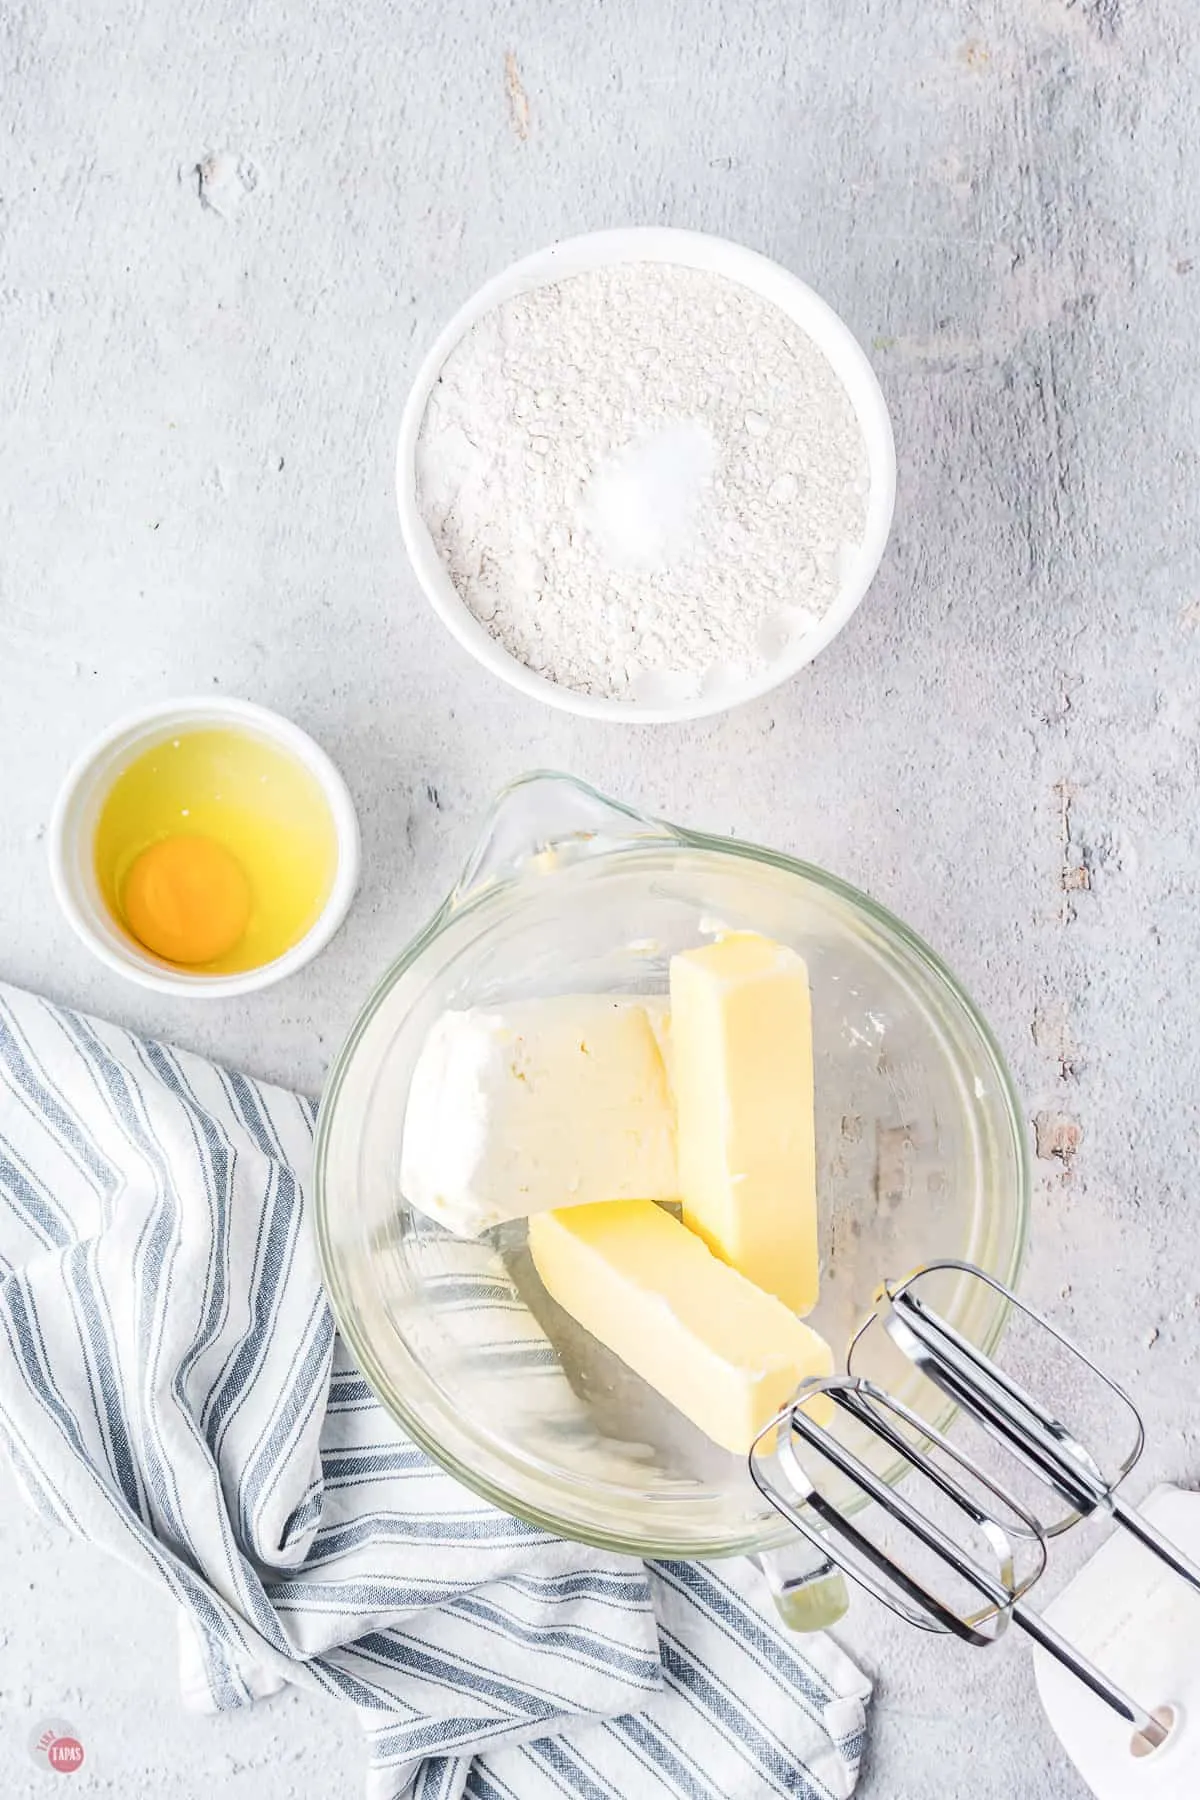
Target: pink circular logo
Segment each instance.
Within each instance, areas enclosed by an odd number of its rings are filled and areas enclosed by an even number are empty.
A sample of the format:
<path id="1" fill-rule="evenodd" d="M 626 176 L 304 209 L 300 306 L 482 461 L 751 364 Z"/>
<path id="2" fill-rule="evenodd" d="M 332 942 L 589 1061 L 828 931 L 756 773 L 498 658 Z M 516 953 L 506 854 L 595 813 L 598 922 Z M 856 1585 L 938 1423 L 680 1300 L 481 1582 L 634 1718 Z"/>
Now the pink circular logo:
<path id="1" fill-rule="evenodd" d="M 72 1726 L 58 1718 L 43 1721 L 32 1734 L 29 1745 L 31 1757 L 37 1763 L 57 1773 L 74 1773 L 84 1765 L 85 1752 L 81 1741 Z"/>
<path id="2" fill-rule="evenodd" d="M 47 1753 L 50 1767 L 60 1772 L 73 1772 L 83 1765 L 84 1759 L 83 1747 L 77 1738 L 65 1736 L 53 1740 L 48 1749 Z"/>

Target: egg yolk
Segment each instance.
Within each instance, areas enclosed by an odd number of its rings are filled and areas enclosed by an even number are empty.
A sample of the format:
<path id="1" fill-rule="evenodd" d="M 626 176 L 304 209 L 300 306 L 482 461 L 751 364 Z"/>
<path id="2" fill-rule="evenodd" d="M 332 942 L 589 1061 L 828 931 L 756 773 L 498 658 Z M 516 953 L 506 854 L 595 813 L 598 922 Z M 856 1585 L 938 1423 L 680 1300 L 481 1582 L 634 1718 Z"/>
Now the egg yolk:
<path id="1" fill-rule="evenodd" d="M 204 836 L 176 835 L 158 841 L 140 854 L 130 869 L 123 888 L 123 907 L 130 930 L 143 946 L 168 961 L 186 965 L 203 965 L 228 953 L 245 933 L 251 909 L 251 888 L 241 864 L 221 843 Z"/>

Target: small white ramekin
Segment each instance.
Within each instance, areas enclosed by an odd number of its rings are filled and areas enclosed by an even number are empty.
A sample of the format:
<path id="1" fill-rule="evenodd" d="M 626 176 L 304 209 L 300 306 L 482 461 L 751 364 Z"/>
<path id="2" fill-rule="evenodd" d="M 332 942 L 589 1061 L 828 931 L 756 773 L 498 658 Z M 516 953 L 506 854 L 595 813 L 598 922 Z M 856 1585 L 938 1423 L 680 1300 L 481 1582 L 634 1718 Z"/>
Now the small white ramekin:
<path id="1" fill-rule="evenodd" d="M 360 866 L 360 840 L 356 812 L 344 780 L 325 752 L 300 728 L 270 710 L 240 699 L 202 697 L 161 702 L 120 719 L 82 752 L 70 770 L 58 794 L 48 832 L 49 873 L 58 903 L 77 935 L 106 966 L 143 987 L 186 998 L 225 998 L 263 989 L 294 973 L 321 952 L 343 922 L 357 886 Z M 332 889 L 322 912 L 302 940 L 269 964 L 234 974 L 187 973 L 143 950 L 120 930 L 104 904 L 94 866 L 94 838 L 101 808 L 117 777 L 136 757 L 156 743 L 179 733 L 222 726 L 238 728 L 273 744 L 302 763 L 316 779 L 330 809 L 336 831 L 338 858 Z"/>
<path id="2" fill-rule="evenodd" d="M 866 593 L 882 558 L 894 510 L 896 471 L 894 443 L 888 411 L 872 367 L 850 329 L 816 293 L 788 270 L 750 249 L 716 237 L 672 228 L 641 227 L 605 231 L 568 239 L 518 261 L 486 283 L 451 317 L 420 365 L 402 415 L 397 452 L 396 482 L 401 528 L 408 555 L 426 597 L 455 638 L 476 660 L 521 692 L 574 715 L 639 724 L 676 722 L 717 714 L 770 691 L 806 666 L 842 629 Z M 718 274 L 753 290 L 794 320 L 823 351 L 848 394 L 865 440 L 870 480 L 864 539 L 847 563 L 839 593 L 815 629 L 745 683 L 675 703 L 648 703 L 582 694 L 536 674 L 511 655 L 469 611 L 440 558 L 417 502 L 416 447 L 429 396 L 451 351 L 481 317 L 515 295 L 597 267 L 632 261 L 681 265 Z"/>

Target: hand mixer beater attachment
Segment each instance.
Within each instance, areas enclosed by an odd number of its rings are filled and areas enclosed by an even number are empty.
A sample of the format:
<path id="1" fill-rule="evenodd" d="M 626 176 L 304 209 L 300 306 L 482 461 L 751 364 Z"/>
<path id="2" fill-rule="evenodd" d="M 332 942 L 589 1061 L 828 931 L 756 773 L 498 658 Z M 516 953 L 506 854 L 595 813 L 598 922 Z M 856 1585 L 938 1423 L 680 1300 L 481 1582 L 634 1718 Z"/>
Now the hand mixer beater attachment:
<path id="1" fill-rule="evenodd" d="M 1134 1756 L 1145 1756 L 1166 1742 L 1173 1722 L 1169 1708 L 1149 1712 L 1105 1675 L 1029 1604 L 1027 1597 L 1046 1567 L 1049 1539 L 1089 1515 L 1103 1511 L 1199 1593 L 1200 1570 L 1115 1491 L 1141 1454 L 1145 1432 L 1134 1402 L 1065 1337 L 1000 1283 L 968 1263 L 944 1260 L 880 1290 L 879 1308 L 851 1344 L 847 1375 L 806 1383 L 795 1402 L 755 1441 L 750 1471 L 763 1496 L 832 1562 L 905 1621 L 924 1630 L 951 1633 L 975 1647 L 995 1642 L 1010 1623 L 1022 1630 L 1131 1725 Z M 968 1340 L 932 1303 L 948 1282 L 986 1284 L 1020 1315 L 1033 1332 L 1034 1360 L 1064 1358 L 1130 1416 L 1133 1448 L 1109 1475 L 1078 1432 Z M 1022 1477 L 1019 1493 L 918 1411 L 854 1369 L 864 1344 L 879 1327 L 913 1367 L 974 1424 L 973 1440 L 1001 1454 Z M 1044 1504 L 1053 1497 L 1068 1510 L 1047 1523 Z"/>

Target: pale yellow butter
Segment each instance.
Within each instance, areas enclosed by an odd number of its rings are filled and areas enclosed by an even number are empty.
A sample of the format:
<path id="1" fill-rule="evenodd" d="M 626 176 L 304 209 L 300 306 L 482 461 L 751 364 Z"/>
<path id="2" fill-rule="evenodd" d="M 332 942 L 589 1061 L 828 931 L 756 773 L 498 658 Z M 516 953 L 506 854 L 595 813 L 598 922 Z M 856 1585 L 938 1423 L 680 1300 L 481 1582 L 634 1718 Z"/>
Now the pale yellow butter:
<path id="1" fill-rule="evenodd" d="M 831 1375 L 834 1361 L 828 1344 L 784 1306 L 714 1256 L 700 1239 L 652 1201 L 633 1200 L 580 1206 L 537 1214 L 529 1219 L 529 1244 L 537 1271 L 548 1292 L 563 1308 L 714 1441 L 731 1452 L 745 1454 L 774 1417 L 788 1405 L 803 1379 Z"/>
<path id="2" fill-rule="evenodd" d="M 670 968 L 672 1074 L 677 1120 L 677 1148 L 684 1223 L 727 1263 L 798 1313 L 808 1313 L 818 1299 L 818 1252 L 811 1005 L 806 964 L 793 950 L 756 934 L 731 932 L 711 944 L 672 957 Z"/>

